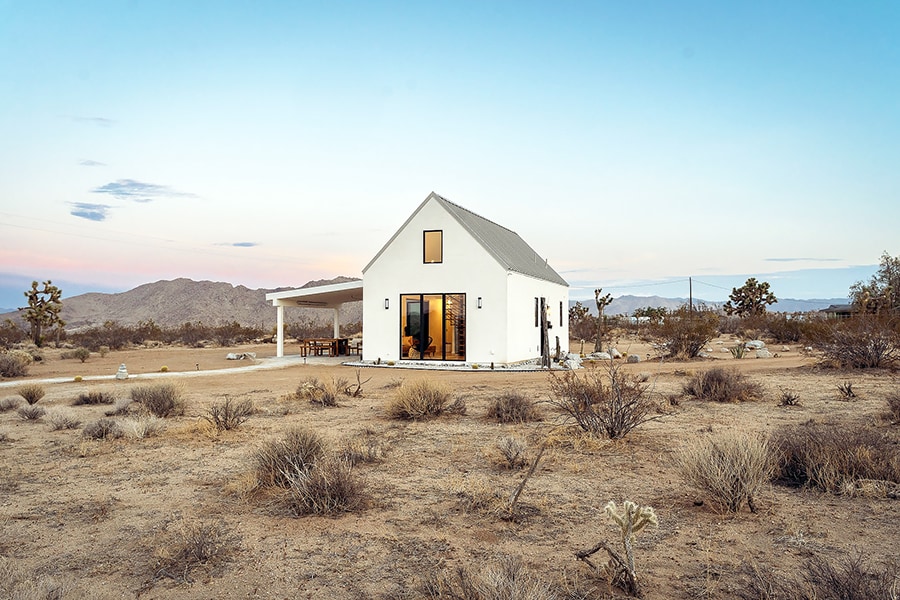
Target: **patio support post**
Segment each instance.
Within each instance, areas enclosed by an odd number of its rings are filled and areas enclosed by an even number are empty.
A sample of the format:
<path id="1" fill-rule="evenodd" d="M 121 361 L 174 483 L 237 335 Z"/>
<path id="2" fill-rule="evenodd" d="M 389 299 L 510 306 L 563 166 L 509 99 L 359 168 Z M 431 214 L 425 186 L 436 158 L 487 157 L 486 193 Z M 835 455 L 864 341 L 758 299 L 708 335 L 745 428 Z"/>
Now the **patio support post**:
<path id="1" fill-rule="evenodd" d="M 279 304 L 276 308 L 277 316 L 277 328 L 276 339 L 277 347 L 276 356 L 280 358 L 284 356 L 284 306 Z"/>
<path id="2" fill-rule="evenodd" d="M 334 338 L 336 339 L 340 337 L 340 323 L 339 319 L 340 313 L 340 306 L 334 308 L 333 328 Z"/>

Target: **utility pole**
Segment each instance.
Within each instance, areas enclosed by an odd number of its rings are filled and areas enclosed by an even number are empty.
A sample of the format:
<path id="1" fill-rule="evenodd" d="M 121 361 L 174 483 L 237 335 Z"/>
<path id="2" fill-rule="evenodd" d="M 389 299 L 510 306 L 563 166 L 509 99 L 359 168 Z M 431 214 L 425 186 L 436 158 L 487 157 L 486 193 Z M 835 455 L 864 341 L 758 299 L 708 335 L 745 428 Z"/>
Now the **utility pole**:
<path id="1" fill-rule="evenodd" d="M 692 322 L 693 310 L 692 287 L 692 277 L 689 277 L 689 313 L 690 319 Z"/>

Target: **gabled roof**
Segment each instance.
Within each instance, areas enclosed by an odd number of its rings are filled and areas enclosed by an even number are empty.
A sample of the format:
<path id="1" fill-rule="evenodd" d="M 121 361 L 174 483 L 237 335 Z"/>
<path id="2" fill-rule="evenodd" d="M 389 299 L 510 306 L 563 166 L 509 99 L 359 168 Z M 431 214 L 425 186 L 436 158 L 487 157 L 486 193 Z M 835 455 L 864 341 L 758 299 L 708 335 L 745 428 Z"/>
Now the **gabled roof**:
<path id="1" fill-rule="evenodd" d="M 568 283 L 515 232 L 482 217 L 432 192 L 422 203 L 367 265 L 363 270 L 364 273 L 383 253 L 399 234 L 429 201 L 435 200 L 504 268 L 508 270 L 568 287 Z"/>

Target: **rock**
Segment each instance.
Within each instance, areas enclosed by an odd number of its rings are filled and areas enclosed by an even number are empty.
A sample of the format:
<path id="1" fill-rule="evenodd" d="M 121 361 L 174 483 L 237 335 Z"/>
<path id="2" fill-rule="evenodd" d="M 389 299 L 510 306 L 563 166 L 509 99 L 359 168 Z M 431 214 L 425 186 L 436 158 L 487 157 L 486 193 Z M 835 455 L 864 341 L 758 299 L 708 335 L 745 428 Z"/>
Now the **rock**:
<path id="1" fill-rule="evenodd" d="M 790 348 L 786 346 L 783 346 L 782 351 L 783 352 L 789 352 L 790 350 Z"/>
<path id="2" fill-rule="evenodd" d="M 753 340 L 745 343 L 745 348 L 750 349 L 761 349 L 766 347 L 766 345 L 763 341 L 759 340 Z"/>
<path id="3" fill-rule="evenodd" d="M 731 353 L 731 351 L 729 348 L 723 347 L 719 349 L 721 350 L 719 351 L 726 353 Z"/>
<path id="4" fill-rule="evenodd" d="M 226 356 L 226 360 L 241 360 L 246 359 L 255 360 L 257 354 L 253 352 L 246 352 L 244 353 L 228 353 Z"/>
<path id="5" fill-rule="evenodd" d="M 640 356 L 636 354 L 631 354 L 626 358 L 627 363 L 639 363 L 641 360 Z"/>
<path id="6" fill-rule="evenodd" d="M 773 355 L 770 353 L 768 349 L 764 348 L 761 348 L 756 350 L 756 358 L 772 358 Z"/>
<path id="7" fill-rule="evenodd" d="M 622 354 L 615 348 L 614 347 L 609 349 L 609 354 L 613 359 L 617 359 L 622 358 Z"/>
<path id="8" fill-rule="evenodd" d="M 701 351 L 696 355 L 700 358 L 711 358 L 712 356 L 708 352 L 704 351 Z"/>
<path id="9" fill-rule="evenodd" d="M 582 364 L 580 359 L 578 360 L 566 359 L 562 364 L 564 368 L 574 370 L 582 368 Z"/>
<path id="10" fill-rule="evenodd" d="M 612 358 L 610 354 L 606 352 L 596 352 L 589 354 L 587 358 L 594 360 L 611 360 Z"/>

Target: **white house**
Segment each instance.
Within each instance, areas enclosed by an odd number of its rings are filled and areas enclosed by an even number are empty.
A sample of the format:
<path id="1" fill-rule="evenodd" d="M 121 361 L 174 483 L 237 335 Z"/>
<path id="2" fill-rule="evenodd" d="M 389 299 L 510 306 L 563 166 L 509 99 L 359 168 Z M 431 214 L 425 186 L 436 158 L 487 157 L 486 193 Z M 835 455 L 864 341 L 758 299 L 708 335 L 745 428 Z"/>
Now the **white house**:
<path id="1" fill-rule="evenodd" d="M 363 270 L 361 282 L 267 294 L 279 311 L 279 356 L 283 351 L 283 305 L 315 305 L 335 308 L 335 338 L 339 303 L 363 295 L 363 361 L 435 361 L 506 365 L 540 358 L 543 343 L 549 343 L 549 353 L 555 352 L 557 342 L 564 352 L 568 347 L 568 283 L 516 233 L 459 206 L 432 192 Z M 542 336 L 542 323 L 546 323 L 548 337 Z"/>

